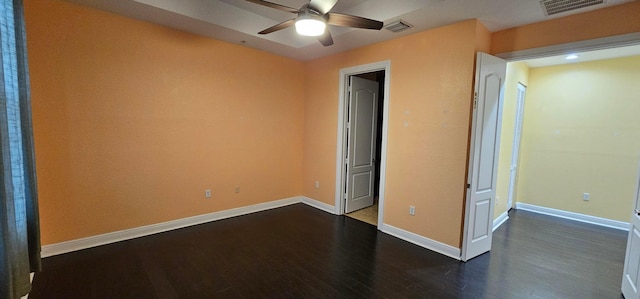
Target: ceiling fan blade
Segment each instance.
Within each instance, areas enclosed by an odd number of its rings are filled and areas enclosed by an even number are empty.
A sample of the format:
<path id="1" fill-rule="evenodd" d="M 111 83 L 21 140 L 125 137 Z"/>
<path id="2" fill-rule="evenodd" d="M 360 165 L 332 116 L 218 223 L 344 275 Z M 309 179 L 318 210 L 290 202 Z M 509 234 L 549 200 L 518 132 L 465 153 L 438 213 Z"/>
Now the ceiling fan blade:
<path id="1" fill-rule="evenodd" d="M 383 26 L 383 22 L 361 17 L 343 14 L 335 13 L 327 13 L 327 19 L 328 17 L 327 23 L 333 25 L 348 27 L 367 29 L 371 29 L 380 30 Z"/>
<path id="2" fill-rule="evenodd" d="M 321 35 L 317 37 L 321 44 L 326 47 L 329 46 L 333 45 L 333 40 L 331 35 L 328 29 L 326 29 L 323 35 Z"/>
<path id="3" fill-rule="evenodd" d="M 261 5 L 272 8 L 292 13 L 299 13 L 299 10 L 286 6 L 266 1 L 258 0 L 246 0 L 246 1 Z"/>
<path id="4" fill-rule="evenodd" d="M 290 27 L 294 25 L 296 20 L 294 19 L 290 19 L 292 20 L 285 21 L 283 22 L 268 28 L 264 30 L 259 32 L 258 34 L 263 34 L 261 35 L 267 34 L 280 30 Z"/>
<path id="5" fill-rule="evenodd" d="M 335 6 L 338 1 L 339 0 L 311 0 L 309 4 L 308 3 L 308 7 L 322 14 L 326 14 L 327 13 Z"/>

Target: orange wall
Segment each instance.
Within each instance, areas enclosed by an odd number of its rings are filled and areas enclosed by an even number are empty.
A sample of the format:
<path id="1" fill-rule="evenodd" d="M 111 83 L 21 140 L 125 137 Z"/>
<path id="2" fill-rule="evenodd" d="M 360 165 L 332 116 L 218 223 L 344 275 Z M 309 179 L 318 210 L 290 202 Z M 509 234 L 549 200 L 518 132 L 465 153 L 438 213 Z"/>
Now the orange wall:
<path id="1" fill-rule="evenodd" d="M 25 0 L 40 206 L 42 241 L 44 245 L 130 228 L 300 195 L 302 191 L 302 158 L 305 68 L 303 63 L 258 51 L 55 0 Z M 205 188 L 213 189 L 213 199 L 204 199 Z M 234 186 L 241 186 L 240 194 L 234 194 Z"/>
<path id="2" fill-rule="evenodd" d="M 334 205 L 339 69 L 390 59 L 391 75 L 385 216 L 386 223 L 456 247 L 460 245 L 466 174 L 471 99 L 476 51 L 506 52 L 639 31 L 638 2 L 493 33 L 473 19 L 305 63 L 56 0 L 25 0 L 31 77 L 34 125 L 43 245 L 304 194 L 303 195 Z M 206 201 L 203 195 L 205 188 L 213 188 L 214 198 Z M 408 216 L 408 205 L 416 206 L 416 216 Z M 233 194 L 234 186 L 241 186 L 241 193 Z M 314 181 L 320 181 L 320 188 L 314 188 Z"/>
<path id="3" fill-rule="evenodd" d="M 387 60 L 391 60 L 390 85 L 389 118 L 387 163 L 384 216 L 385 223 L 456 247 L 460 245 L 461 220 L 463 208 L 472 85 L 474 70 L 474 55 L 476 47 L 487 47 L 490 34 L 475 21 L 471 20 L 365 47 L 309 62 L 307 66 L 307 88 L 305 104 L 304 189 L 305 195 L 331 205 L 335 204 L 335 187 L 339 69 Z M 416 216 L 409 216 L 408 211 L 410 205 L 416 206 Z M 321 188 L 317 189 L 312 184 L 317 180 L 321 181 Z"/>
<path id="4" fill-rule="evenodd" d="M 481 22 L 477 22 L 475 39 L 476 47 L 476 52 L 480 52 L 489 53 L 491 49 L 491 42 L 492 34 Z"/>
<path id="5" fill-rule="evenodd" d="M 541 47 L 618 35 L 640 32 L 640 0 L 629 3 L 584 13 L 532 24 L 505 30 L 494 33 L 492 37 L 491 52 L 496 54 Z"/>

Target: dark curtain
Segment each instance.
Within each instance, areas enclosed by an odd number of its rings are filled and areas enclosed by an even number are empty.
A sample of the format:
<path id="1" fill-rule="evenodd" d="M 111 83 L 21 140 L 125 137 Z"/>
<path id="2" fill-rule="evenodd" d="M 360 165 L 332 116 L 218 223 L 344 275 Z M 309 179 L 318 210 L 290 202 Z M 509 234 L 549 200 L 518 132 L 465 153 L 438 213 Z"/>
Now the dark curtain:
<path id="1" fill-rule="evenodd" d="M 0 57 L 2 64 L 0 71 L 0 135 L 1 151 L 0 160 L 2 167 L 0 174 L 0 230 L 2 234 L 0 240 L 0 298 L 15 299 L 27 294 L 30 290 L 30 272 L 40 271 L 40 243 L 35 166 L 29 86 L 29 79 L 26 49 L 26 36 L 25 32 L 22 0 L 0 0 L 0 36 L 1 40 Z"/>

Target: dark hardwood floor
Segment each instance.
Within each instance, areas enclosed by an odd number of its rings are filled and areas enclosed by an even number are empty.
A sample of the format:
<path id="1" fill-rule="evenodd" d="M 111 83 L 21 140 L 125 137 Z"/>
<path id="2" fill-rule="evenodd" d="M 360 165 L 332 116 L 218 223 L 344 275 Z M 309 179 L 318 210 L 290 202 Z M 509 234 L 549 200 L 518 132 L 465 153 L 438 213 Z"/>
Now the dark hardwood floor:
<path id="1" fill-rule="evenodd" d="M 35 275 L 30 299 L 53 298 L 404 298 L 621 298 L 620 288 L 626 239 L 624 232 L 521 211 L 511 211 L 510 220 L 494 232 L 493 250 L 465 264 L 380 232 L 374 226 L 343 216 L 334 216 L 302 204 L 285 207 L 47 258 L 43 262 L 43 271 Z"/>

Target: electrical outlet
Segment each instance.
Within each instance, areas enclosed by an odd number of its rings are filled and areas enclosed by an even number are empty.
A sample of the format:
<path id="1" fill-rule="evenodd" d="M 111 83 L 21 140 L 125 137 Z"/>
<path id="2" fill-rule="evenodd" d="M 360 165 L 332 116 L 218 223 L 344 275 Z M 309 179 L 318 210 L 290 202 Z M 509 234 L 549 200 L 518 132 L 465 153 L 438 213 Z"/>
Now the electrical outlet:
<path id="1" fill-rule="evenodd" d="M 212 189 L 206 189 L 205 192 L 205 198 L 210 198 L 212 197 L 211 190 Z"/>
<path id="2" fill-rule="evenodd" d="M 590 199 L 590 194 L 588 193 L 583 193 L 583 200 L 585 201 L 589 201 Z"/>
<path id="3" fill-rule="evenodd" d="M 409 209 L 409 214 L 413 216 L 414 214 L 415 216 L 415 206 L 410 206 Z"/>
<path id="4" fill-rule="evenodd" d="M 234 190 L 235 193 L 240 193 L 240 187 L 238 186 L 236 186 Z"/>
<path id="5" fill-rule="evenodd" d="M 315 188 L 319 188 L 320 186 L 320 185 L 319 181 L 315 181 Z"/>

